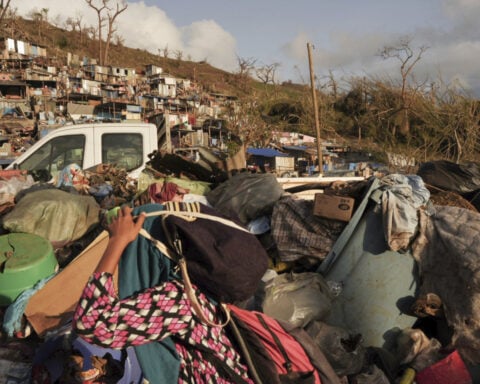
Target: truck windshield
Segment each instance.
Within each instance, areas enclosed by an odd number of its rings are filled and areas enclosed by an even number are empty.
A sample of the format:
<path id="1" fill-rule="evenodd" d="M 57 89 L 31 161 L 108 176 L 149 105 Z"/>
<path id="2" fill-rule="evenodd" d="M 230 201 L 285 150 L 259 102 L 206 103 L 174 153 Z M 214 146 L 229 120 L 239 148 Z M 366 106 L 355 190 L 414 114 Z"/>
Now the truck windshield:
<path id="1" fill-rule="evenodd" d="M 83 164 L 85 143 L 85 135 L 68 135 L 54 138 L 35 151 L 31 156 L 18 165 L 18 169 L 23 169 L 37 171 L 46 171 L 50 177 L 54 177 L 66 166 L 74 163 L 83 168 Z"/>

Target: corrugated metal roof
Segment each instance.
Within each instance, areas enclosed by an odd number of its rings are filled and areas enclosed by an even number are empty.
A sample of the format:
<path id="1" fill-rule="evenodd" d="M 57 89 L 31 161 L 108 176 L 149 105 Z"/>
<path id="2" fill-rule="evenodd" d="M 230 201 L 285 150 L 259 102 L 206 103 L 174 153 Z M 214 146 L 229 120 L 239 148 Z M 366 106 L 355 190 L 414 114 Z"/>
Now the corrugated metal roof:
<path id="1" fill-rule="evenodd" d="M 290 157 L 289 155 L 281 152 L 277 150 L 270 148 L 248 148 L 246 153 L 257 156 L 270 157 Z"/>
<path id="2" fill-rule="evenodd" d="M 305 151 L 307 148 L 307 146 L 283 146 L 283 149 L 286 150 Z"/>

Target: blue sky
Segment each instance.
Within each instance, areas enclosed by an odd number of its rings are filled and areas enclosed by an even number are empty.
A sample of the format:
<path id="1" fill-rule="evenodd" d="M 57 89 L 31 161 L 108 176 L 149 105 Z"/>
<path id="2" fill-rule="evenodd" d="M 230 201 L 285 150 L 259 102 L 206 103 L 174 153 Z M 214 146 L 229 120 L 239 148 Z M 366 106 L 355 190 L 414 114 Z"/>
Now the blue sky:
<path id="1" fill-rule="evenodd" d="M 399 72 L 399 62 L 394 59 L 383 60 L 376 55 L 383 46 L 397 43 L 401 37 L 409 36 L 412 40 L 411 45 L 414 50 L 421 46 L 429 47 L 415 69 L 415 80 L 459 85 L 467 89 L 480 90 L 480 77 L 477 72 L 480 59 L 480 0 L 257 0 L 149 0 L 137 1 L 129 0 L 127 9 L 118 19 L 118 32 L 125 40 L 125 45 L 146 49 L 155 53 L 166 46 L 172 51 L 178 50 L 184 53 L 184 58 L 207 61 L 214 66 L 231 71 L 238 70 L 238 58 L 255 59 L 258 66 L 279 63 L 277 81 L 306 82 L 309 78 L 306 42 L 314 45 L 313 56 L 316 74 L 321 80 L 331 73 L 338 79 L 348 79 L 355 76 L 379 77 L 397 80 Z M 36 0 L 34 6 L 19 0 L 12 0 L 12 4 L 23 15 L 33 8 L 47 8 L 49 17 L 59 23 L 68 16 L 81 15 L 85 23 L 96 26 L 96 13 L 82 0 Z"/>

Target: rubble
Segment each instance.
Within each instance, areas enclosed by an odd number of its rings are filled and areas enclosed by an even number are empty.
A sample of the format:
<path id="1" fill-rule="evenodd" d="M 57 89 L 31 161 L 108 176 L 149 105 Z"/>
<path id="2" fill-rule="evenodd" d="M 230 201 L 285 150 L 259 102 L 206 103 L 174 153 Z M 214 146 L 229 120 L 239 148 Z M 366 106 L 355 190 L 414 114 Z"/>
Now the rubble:
<path id="1" fill-rule="evenodd" d="M 141 372 L 130 350 L 126 361 L 104 349 L 95 349 L 88 364 L 81 364 L 93 350 L 73 337 L 69 330 L 72 313 L 85 282 L 105 248 L 108 235 L 104 229 L 110 215 L 122 204 L 142 205 L 165 199 L 168 193 L 156 195 L 165 185 L 173 185 L 177 201 L 194 199 L 210 205 L 224 215 L 241 219 L 261 241 L 270 258 L 269 269 L 253 298 L 243 304 L 272 314 L 293 325 L 304 327 L 316 340 L 338 376 L 345 383 L 374 382 L 430 383 L 436 369 L 447 377 L 462 377 L 465 383 L 476 382 L 476 372 L 480 365 L 477 302 L 479 294 L 477 265 L 480 216 L 475 206 L 458 193 L 424 183 L 418 175 L 391 175 L 347 182 L 340 180 L 322 185 L 311 184 L 318 193 L 354 199 L 351 218 L 340 220 L 314 215 L 314 201 L 305 199 L 288 190 L 270 194 L 264 175 L 239 172 L 231 175 L 222 172 L 208 176 L 202 171 L 196 179 L 185 178 L 186 173 L 171 171 L 179 162 L 156 157 L 138 180 L 129 180 L 121 169 L 103 164 L 88 170 L 77 169 L 59 185 L 53 186 L 20 172 L 0 173 L 5 192 L 3 196 L 1 219 L 4 234 L 16 232 L 7 219 L 20 205 L 39 192 L 53 197 L 52 204 L 60 204 L 59 193 L 74 200 L 79 196 L 87 196 L 94 202 L 87 212 L 76 218 L 68 214 L 69 219 L 86 225 L 84 231 L 76 231 L 78 237 L 60 241 L 49 237 L 61 268 L 21 306 L 16 307 L 18 317 L 15 329 L 3 330 L 0 363 L 11 358 L 5 354 L 14 346 L 22 346 L 25 355 L 12 357 L 20 371 L 35 376 L 34 384 L 53 376 L 52 363 L 63 354 L 63 363 L 72 358 L 71 370 L 61 375 L 94 379 L 96 383 L 117 382 L 140 382 Z M 38 231 L 52 223 L 38 221 L 32 228 L 23 227 L 22 231 Z M 243 188 L 248 178 L 262 181 Z M 314 284 L 304 285 L 302 279 L 317 278 Z M 76 355 L 74 345 L 85 352 L 82 356 Z M 97 218 L 87 224 L 88 215 Z M 475 191 L 475 183 L 470 181 L 471 191 Z M 317 287 L 321 296 L 312 293 Z"/>

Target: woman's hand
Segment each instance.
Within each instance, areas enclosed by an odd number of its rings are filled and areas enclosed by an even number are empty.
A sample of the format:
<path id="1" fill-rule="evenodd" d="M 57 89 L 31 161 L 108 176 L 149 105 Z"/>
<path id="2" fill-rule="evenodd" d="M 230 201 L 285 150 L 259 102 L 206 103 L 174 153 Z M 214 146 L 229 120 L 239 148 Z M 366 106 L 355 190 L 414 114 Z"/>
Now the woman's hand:
<path id="1" fill-rule="evenodd" d="M 113 274 L 117 266 L 121 256 L 128 244 L 135 240 L 145 220 L 146 216 L 143 212 L 135 219 L 131 214 L 132 210 L 129 206 L 123 206 L 118 212 L 117 216 L 108 227 L 108 231 L 110 235 L 107 247 L 95 270 L 97 272 L 107 272 Z"/>
<path id="2" fill-rule="evenodd" d="M 128 206 L 124 206 L 117 212 L 117 217 L 113 219 L 112 223 L 108 226 L 108 230 L 111 239 L 115 241 L 122 242 L 126 245 L 135 240 L 139 232 L 142 227 L 145 220 L 145 213 L 142 212 L 135 220 L 131 213 L 132 209 Z"/>

